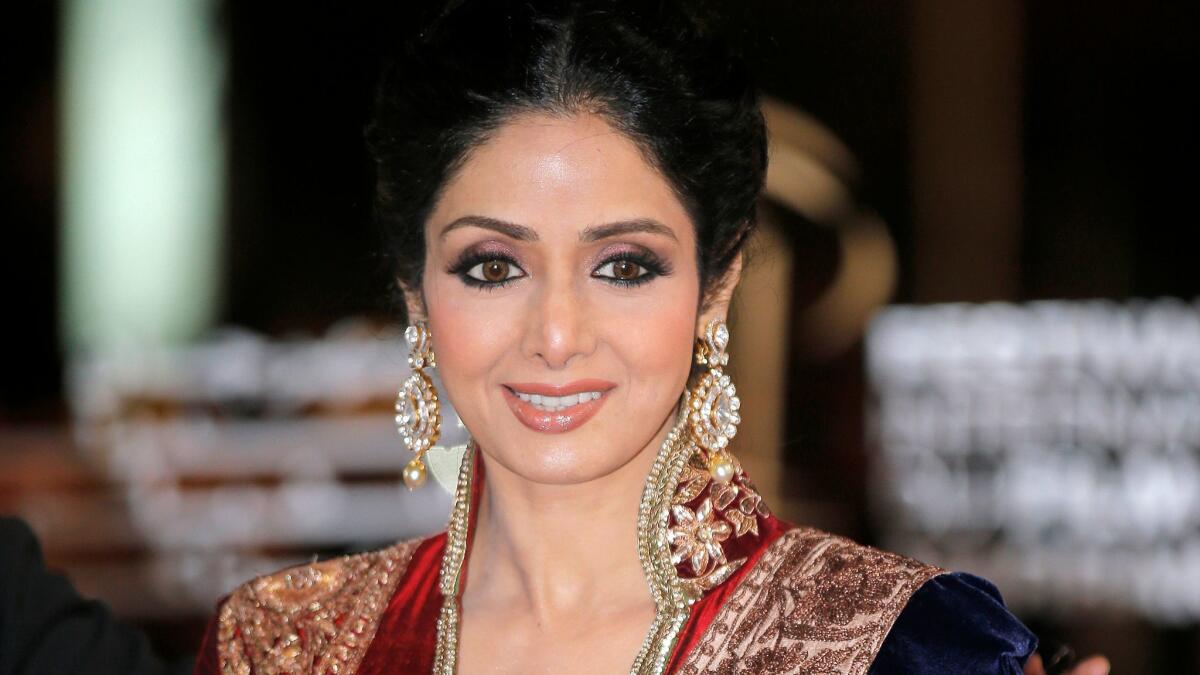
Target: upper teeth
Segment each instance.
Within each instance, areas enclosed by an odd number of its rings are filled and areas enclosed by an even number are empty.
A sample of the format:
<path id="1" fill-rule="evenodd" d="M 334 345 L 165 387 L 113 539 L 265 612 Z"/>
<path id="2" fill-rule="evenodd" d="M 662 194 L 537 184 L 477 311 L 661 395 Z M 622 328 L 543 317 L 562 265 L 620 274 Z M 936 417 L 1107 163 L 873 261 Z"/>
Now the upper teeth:
<path id="1" fill-rule="evenodd" d="M 530 403 L 539 410 L 552 411 L 558 411 L 581 403 L 600 398 L 602 393 L 596 390 L 563 396 L 552 396 L 514 392 L 519 399 Z"/>

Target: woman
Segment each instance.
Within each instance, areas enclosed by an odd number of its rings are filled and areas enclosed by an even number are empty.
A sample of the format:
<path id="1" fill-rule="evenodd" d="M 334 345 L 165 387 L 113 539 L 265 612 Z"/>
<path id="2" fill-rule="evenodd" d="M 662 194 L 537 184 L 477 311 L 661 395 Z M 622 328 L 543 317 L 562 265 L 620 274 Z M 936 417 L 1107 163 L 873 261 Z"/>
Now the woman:
<path id="1" fill-rule="evenodd" d="M 369 139 L 378 167 L 377 212 L 388 233 L 408 316 L 413 376 L 406 385 L 398 421 L 407 446 L 418 454 L 404 472 L 410 486 L 424 482 L 423 455 L 438 437 L 437 395 L 424 372 L 434 366 L 471 435 L 447 532 L 369 553 L 295 568 L 248 582 L 224 601 L 207 637 L 197 672 L 474 673 L 485 672 L 1020 673 L 1037 640 L 1005 609 L 991 584 L 785 522 L 771 515 L 728 447 L 739 420 L 736 393 L 724 370 L 729 335 L 724 323 L 766 167 L 765 129 L 745 67 L 697 21 L 667 2 L 477 1 L 452 4 L 382 80 Z"/>

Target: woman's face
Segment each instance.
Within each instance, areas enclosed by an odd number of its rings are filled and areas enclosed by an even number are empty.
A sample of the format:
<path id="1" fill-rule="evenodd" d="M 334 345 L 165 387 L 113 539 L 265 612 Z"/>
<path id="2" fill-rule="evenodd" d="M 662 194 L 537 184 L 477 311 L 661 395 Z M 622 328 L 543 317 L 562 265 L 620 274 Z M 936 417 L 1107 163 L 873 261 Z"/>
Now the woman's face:
<path id="1" fill-rule="evenodd" d="M 610 474 L 636 457 L 670 421 L 687 379 L 698 320 L 699 282 L 693 224 L 667 182 L 645 161 L 635 144 L 596 115 L 552 116 L 530 113 L 509 121 L 473 152 L 444 190 L 425 227 L 427 258 L 423 279 L 426 314 L 445 391 L 489 460 L 528 480 L 548 484 L 579 483 Z"/>

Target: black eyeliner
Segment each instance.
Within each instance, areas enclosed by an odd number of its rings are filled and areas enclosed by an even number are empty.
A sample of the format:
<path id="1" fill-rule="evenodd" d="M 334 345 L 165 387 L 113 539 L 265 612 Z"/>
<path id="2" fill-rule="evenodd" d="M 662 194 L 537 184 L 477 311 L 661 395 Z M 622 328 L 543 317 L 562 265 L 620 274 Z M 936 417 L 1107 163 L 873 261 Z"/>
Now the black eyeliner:
<path id="1" fill-rule="evenodd" d="M 668 276 L 672 271 L 669 264 L 650 251 L 623 251 L 609 256 L 598 264 L 597 268 L 612 263 L 623 261 L 633 262 L 644 269 L 646 273 L 636 278 L 627 280 L 610 277 L 598 277 L 593 273 L 593 278 L 599 278 L 615 285 L 626 287 L 635 287 L 647 283 L 660 276 Z"/>
<path id="2" fill-rule="evenodd" d="M 633 252 L 623 251 L 606 257 L 596 265 L 596 269 L 612 263 L 625 261 L 633 263 L 644 269 L 645 273 L 634 279 L 621 279 L 605 276 L 598 276 L 593 272 L 592 277 L 617 286 L 626 287 L 640 286 L 660 276 L 669 276 L 672 272 L 671 266 L 652 252 L 648 251 Z M 472 277 L 466 273 L 475 266 L 486 262 L 501 261 L 521 270 L 519 263 L 511 256 L 505 253 L 490 251 L 475 251 L 467 250 L 447 267 L 447 273 L 456 274 L 465 285 L 485 290 L 494 290 L 505 286 L 525 276 L 523 275 L 499 281 L 491 282 Z"/>
<path id="3" fill-rule="evenodd" d="M 468 250 L 462 254 L 448 267 L 447 272 L 458 276 L 463 283 L 469 286 L 486 290 L 494 290 L 505 286 L 525 276 L 523 275 L 495 282 L 489 282 L 472 277 L 466 273 L 476 265 L 487 262 L 496 261 L 502 261 L 514 267 L 521 269 L 517 261 L 511 256 L 504 253 L 489 251 L 474 251 Z"/>

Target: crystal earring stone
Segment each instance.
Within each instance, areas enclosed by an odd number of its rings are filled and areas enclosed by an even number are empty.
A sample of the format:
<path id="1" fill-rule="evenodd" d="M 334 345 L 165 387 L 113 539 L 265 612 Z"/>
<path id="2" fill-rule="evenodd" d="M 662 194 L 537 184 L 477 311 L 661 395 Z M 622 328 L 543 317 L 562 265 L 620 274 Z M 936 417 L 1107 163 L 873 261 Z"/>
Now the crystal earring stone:
<path id="1" fill-rule="evenodd" d="M 723 321 L 714 327 L 711 333 L 711 340 L 714 346 L 714 350 L 724 354 L 726 348 L 728 344 L 729 336 L 727 325 Z"/>
<path id="2" fill-rule="evenodd" d="M 436 390 L 430 377 L 420 370 L 416 370 L 406 380 L 397 397 L 395 405 L 395 421 L 399 432 L 407 449 L 419 455 L 435 443 L 440 435 L 440 406 Z"/>
<path id="3" fill-rule="evenodd" d="M 732 409 L 732 399 L 726 394 L 723 391 L 717 398 L 716 404 L 714 410 L 714 420 L 718 427 L 725 427 L 733 423 L 735 414 Z"/>
<path id="4" fill-rule="evenodd" d="M 408 346 L 408 364 L 415 369 L 421 369 L 425 367 L 436 367 L 436 360 L 433 352 L 427 325 L 424 321 L 419 321 L 407 327 L 404 332 L 405 339 Z"/>

